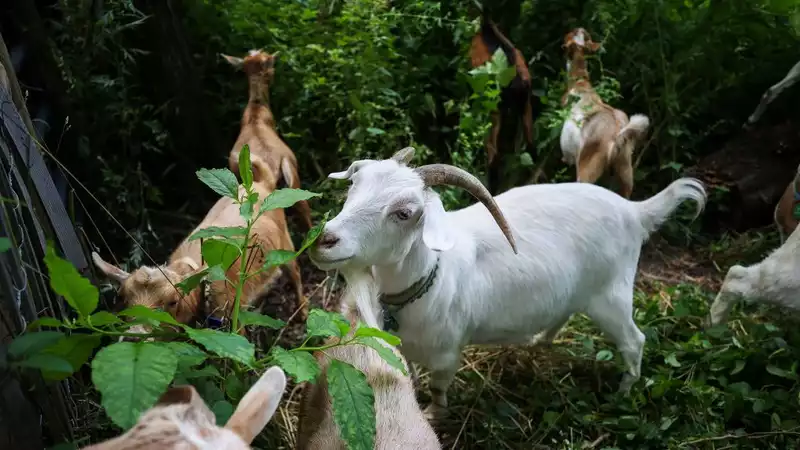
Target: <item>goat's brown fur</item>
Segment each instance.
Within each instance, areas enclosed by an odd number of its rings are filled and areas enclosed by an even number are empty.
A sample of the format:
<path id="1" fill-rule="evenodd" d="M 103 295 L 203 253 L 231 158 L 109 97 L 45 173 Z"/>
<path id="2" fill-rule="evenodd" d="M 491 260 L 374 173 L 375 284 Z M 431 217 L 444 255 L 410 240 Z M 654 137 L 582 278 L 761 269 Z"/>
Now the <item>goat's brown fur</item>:
<path id="1" fill-rule="evenodd" d="M 486 9 L 482 15 L 482 27 L 471 40 L 470 54 L 470 63 L 473 68 L 479 67 L 490 61 L 494 53 L 498 48 L 502 49 L 511 64 L 515 67 L 516 75 L 509 85 L 502 89 L 499 109 L 491 114 L 492 127 L 486 141 L 487 159 L 490 170 L 495 163 L 495 159 L 498 153 L 498 139 L 501 127 L 503 114 L 510 112 L 520 120 L 526 141 L 530 146 L 533 142 L 533 124 L 531 98 L 531 76 L 527 64 L 523 55 L 499 29 L 489 16 Z"/>
<path id="2" fill-rule="evenodd" d="M 242 116 L 239 135 L 229 156 L 229 167 L 234 173 L 239 174 L 239 152 L 245 144 L 249 146 L 251 160 L 261 159 L 279 182 L 282 177 L 289 188 L 300 189 L 300 180 L 296 156 L 288 146 L 280 137 L 275 129 L 276 123 L 269 105 L 269 88 L 274 76 L 274 69 L 277 53 L 271 55 L 259 50 L 253 50 L 243 58 L 222 55 L 229 63 L 245 72 L 249 83 L 249 99 Z M 308 230 L 312 228 L 311 211 L 307 201 L 303 200 L 296 203 L 293 208 L 301 215 L 304 224 Z M 254 172 L 254 179 L 259 175 Z"/>
<path id="3" fill-rule="evenodd" d="M 633 178 L 632 153 L 637 143 L 643 138 L 649 124 L 648 118 L 642 115 L 635 115 L 633 123 L 624 112 L 606 104 L 594 90 L 590 84 L 584 51 L 597 52 L 600 48 L 600 44 L 593 42 L 588 32 L 582 28 L 578 28 L 565 35 L 564 44 L 569 62 L 568 86 L 561 100 L 562 106 L 566 106 L 570 95 L 578 97 L 577 105 L 583 117 L 579 125 L 581 141 L 575 160 L 566 151 L 562 161 L 577 165 L 577 181 L 595 183 L 607 169 L 612 168 L 620 185 L 620 195 L 630 199 L 634 182 Z"/>
<path id="4" fill-rule="evenodd" d="M 127 305 L 142 305 L 152 308 L 160 308 L 168 312 L 181 323 L 189 324 L 196 320 L 202 320 L 200 300 L 203 294 L 200 286 L 184 296 L 174 285 L 202 268 L 201 240 L 188 241 L 188 236 L 170 256 L 168 263 L 157 268 L 142 266 L 131 274 L 103 260 L 94 252 L 93 257 L 96 266 L 112 280 L 120 284 L 119 295 Z M 252 247 L 248 252 L 248 272 L 252 272 L 264 265 L 266 253 L 272 250 L 294 250 L 283 209 L 266 211 L 253 225 L 250 242 Z M 221 197 L 193 232 L 210 226 L 223 227 L 245 226 L 245 222 L 239 213 L 239 207 L 231 198 Z M 230 317 L 233 307 L 235 290 L 223 280 L 209 283 L 207 300 L 213 309 L 204 313 Z M 266 291 L 281 273 L 277 267 L 248 278 L 244 286 L 241 302 L 242 307 L 248 306 L 260 295 Z M 254 161 L 254 173 L 262 173 L 261 178 L 252 185 L 259 196 L 259 202 L 254 206 L 257 211 L 260 204 L 275 188 L 275 179 L 261 161 Z M 304 305 L 298 320 L 305 320 L 309 308 L 303 294 L 303 286 L 298 264 L 294 260 L 285 266 L 288 270 L 299 304 Z M 225 272 L 229 280 L 238 280 L 240 262 L 238 258 Z M 240 196 L 244 195 L 244 188 L 240 187 Z"/>
<path id="5" fill-rule="evenodd" d="M 774 218 L 775 224 L 779 232 L 781 243 L 785 242 L 786 238 L 792 233 L 800 222 L 794 216 L 794 208 L 795 204 L 794 195 L 795 191 L 800 191 L 800 166 L 798 166 L 797 172 L 793 180 L 787 186 L 783 194 L 778 202 L 774 211 Z"/>
<path id="6" fill-rule="evenodd" d="M 83 450 L 205 450 L 209 448 L 231 450 L 250 450 L 250 444 L 273 416 L 282 396 L 286 382 L 285 374 L 279 367 L 271 367 L 244 396 L 224 427 L 217 426 L 215 416 L 199 395 L 193 386 L 179 386 L 168 389 L 154 406 L 140 416 L 136 425 L 121 436 L 83 448 Z"/>

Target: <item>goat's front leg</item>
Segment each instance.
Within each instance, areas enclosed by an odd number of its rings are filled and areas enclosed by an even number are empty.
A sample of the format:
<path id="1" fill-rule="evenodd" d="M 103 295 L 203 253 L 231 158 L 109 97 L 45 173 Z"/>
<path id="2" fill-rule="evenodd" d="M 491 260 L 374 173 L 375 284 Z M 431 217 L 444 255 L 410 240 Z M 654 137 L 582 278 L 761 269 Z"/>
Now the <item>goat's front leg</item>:
<path id="1" fill-rule="evenodd" d="M 426 407 L 424 414 L 429 421 L 436 421 L 447 416 L 448 409 L 447 391 L 454 378 L 459 366 L 460 356 L 460 351 L 443 355 L 437 360 L 435 366 L 431 368 L 430 377 L 430 384 L 431 404 Z"/>

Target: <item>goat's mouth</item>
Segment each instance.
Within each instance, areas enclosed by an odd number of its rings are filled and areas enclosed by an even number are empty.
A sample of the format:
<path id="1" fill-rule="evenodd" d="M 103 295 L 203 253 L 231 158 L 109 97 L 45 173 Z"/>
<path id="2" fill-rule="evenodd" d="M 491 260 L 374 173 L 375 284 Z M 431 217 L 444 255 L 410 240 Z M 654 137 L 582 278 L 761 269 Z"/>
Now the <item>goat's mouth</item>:
<path id="1" fill-rule="evenodd" d="M 337 268 L 341 266 L 346 262 L 353 259 L 353 255 L 341 258 L 330 259 L 323 257 L 319 255 L 315 255 L 314 252 L 310 252 L 309 257 L 312 263 L 317 266 L 321 270 L 329 270 Z"/>

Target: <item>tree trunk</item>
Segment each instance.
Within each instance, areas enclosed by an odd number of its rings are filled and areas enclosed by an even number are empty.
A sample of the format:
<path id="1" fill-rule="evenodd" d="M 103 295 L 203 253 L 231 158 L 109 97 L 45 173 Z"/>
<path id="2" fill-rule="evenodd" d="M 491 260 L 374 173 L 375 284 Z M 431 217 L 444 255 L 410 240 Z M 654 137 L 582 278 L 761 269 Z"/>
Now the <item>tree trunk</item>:
<path id="1" fill-rule="evenodd" d="M 792 179 L 800 162 L 800 120 L 789 120 L 782 123 L 742 133 L 733 137 L 719 150 L 709 155 L 687 170 L 687 175 L 696 177 L 706 183 L 709 196 L 709 203 L 703 219 L 706 226 L 731 229 L 739 231 L 771 224 L 773 220 L 773 211 L 786 186 Z"/>

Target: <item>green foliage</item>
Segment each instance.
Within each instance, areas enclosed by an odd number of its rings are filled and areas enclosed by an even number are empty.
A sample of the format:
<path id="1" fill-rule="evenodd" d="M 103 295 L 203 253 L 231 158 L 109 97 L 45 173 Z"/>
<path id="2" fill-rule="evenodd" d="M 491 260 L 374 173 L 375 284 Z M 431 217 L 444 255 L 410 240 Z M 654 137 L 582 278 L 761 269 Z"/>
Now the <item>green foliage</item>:
<path id="1" fill-rule="evenodd" d="M 83 278 L 69 262 L 57 256 L 50 246 L 44 260 L 50 275 L 50 284 L 53 291 L 62 296 L 69 304 L 73 308 L 83 317 L 90 315 L 96 309 L 99 299 L 99 290 L 87 279 Z"/>
<path id="2" fill-rule="evenodd" d="M 106 347 L 99 351 L 92 362 L 92 381 L 102 395 L 102 403 L 106 412 L 116 425 L 126 430 L 135 425 L 140 414 L 152 406 L 166 389 L 172 380 L 177 369 L 178 357 L 172 350 L 154 343 L 139 343 L 121 342 Z"/>

